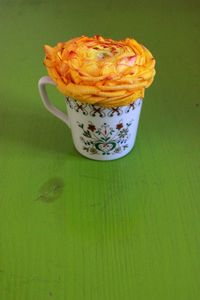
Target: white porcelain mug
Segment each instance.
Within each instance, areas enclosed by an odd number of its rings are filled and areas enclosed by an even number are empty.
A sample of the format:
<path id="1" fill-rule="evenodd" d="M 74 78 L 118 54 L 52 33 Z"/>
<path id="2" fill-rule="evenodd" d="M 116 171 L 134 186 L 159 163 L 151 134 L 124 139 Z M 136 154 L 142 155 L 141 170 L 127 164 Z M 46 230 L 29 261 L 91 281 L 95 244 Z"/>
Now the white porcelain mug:
<path id="1" fill-rule="evenodd" d="M 131 151 L 134 145 L 136 137 L 142 104 L 142 99 L 138 99 L 127 106 L 107 108 L 96 105 L 94 105 L 83 103 L 69 97 L 65 97 L 65 100 L 67 108 L 67 114 L 62 112 L 52 105 L 48 97 L 46 90 L 46 84 L 56 85 L 49 76 L 44 76 L 39 80 L 38 85 L 41 98 L 46 109 L 65 123 L 71 128 L 72 136 L 75 147 L 79 153 L 88 158 L 96 160 L 114 160 L 123 157 Z"/>

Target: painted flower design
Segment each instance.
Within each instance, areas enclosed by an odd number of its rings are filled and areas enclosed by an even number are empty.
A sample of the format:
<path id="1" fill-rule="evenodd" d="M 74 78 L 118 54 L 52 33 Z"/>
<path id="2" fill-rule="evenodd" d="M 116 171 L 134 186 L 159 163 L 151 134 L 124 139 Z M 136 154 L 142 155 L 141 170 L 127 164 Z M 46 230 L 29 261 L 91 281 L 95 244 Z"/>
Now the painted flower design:
<path id="1" fill-rule="evenodd" d="M 120 123 L 116 125 L 116 129 L 121 130 L 119 129 L 123 128 L 123 125 L 124 124 Z"/>
<path id="2" fill-rule="evenodd" d="M 120 138 L 125 138 L 127 136 L 128 132 L 128 128 L 125 128 L 121 130 L 118 135 Z"/>
<path id="3" fill-rule="evenodd" d="M 155 59 L 147 48 L 132 38 L 127 38 L 124 40 L 115 40 L 97 35 L 90 37 L 83 35 L 80 37 L 74 38 L 68 41 L 59 43 L 54 47 L 44 45 L 45 55 L 44 63 L 47 68 L 49 75 L 57 84 L 58 89 L 65 95 L 85 103 L 95 104 L 106 107 L 116 107 L 130 104 L 138 98 L 143 98 L 144 94 L 144 90 L 150 86 L 154 78 L 155 72 Z"/>
<path id="4" fill-rule="evenodd" d="M 88 130 L 91 130 L 93 133 L 96 129 L 96 128 L 93 124 L 89 124 L 88 126 Z"/>
<path id="5" fill-rule="evenodd" d="M 128 146 L 127 142 L 128 142 L 130 136 L 129 132 L 129 128 L 133 122 L 129 122 L 124 125 L 121 120 L 116 126 L 117 131 L 113 129 L 110 125 L 105 122 L 98 128 L 91 122 L 86 126 L 82 123 L 78 122 L 78 125 L 81 129 L 81 134 L 80 139 L 83 144 L 83 150 L 84 150 L 91 154 L 109 155 L 111 154 L 120 153 L 125 150 Z"/>

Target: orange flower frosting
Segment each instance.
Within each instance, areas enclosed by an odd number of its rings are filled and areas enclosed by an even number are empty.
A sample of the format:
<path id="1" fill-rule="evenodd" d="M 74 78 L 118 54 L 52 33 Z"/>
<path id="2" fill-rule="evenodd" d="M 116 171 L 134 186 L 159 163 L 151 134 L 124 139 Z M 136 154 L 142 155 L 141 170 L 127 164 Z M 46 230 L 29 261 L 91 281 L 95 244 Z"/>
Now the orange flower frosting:
<path id="1" fill-rule="evenodd" d="M 135 40 L 130 38 L 123 40 L 114 40 L 97 35 L 93 37 L 89 37 L 82 35 L 81 37 L 75 38 L 65 42 L 60 42 L 54 47 L 44 45 L 45 55 L 44 64 L 48 70 L 48 74 L 57 85 L 58 89 L 65 95 L 84 103 L 96 104 L 101 106 L 108 107 L 122 106 L 127 105 L 135 101 L 136 99 L 144 97 L 144 90 L 151 85 L 155 74 L 155 60 L 149 50 Z"/>

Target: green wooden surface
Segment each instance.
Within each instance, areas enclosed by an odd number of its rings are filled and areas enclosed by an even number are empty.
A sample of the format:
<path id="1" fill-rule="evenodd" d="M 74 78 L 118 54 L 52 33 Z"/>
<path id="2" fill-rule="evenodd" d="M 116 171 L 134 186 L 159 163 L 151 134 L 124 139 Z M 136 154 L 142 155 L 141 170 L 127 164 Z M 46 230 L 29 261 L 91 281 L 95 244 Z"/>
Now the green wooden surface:
<path id="1" fill-rule="evenodd" d="M 200 299 L 200 115 L 199 80 L 199 41 L 200 11 L 199 1 L 153 1 L 60 1 L 25 0 L 11 1 L 0 0 L 0 56 L 1 60 L 0 77 L 0 246 L 0 300 L 133 300 L 195 300 Z M 40 77 L 47 74 L 42 62 L 44 56 L 42 47 L 45 43 L 53 45 L 60 41 L 83 35 L 100 34 L 117 40 L 132 36 L 150 49 L 157 60 L 157 73 L 155 82 L 146 94 L 135 148 L 129 155 L 117 161 L 107 162 L 91 161 L 81 156 L 74 150 L 69 129 L 60 121 L 45 110 L 38 95 L 37 82 Z M 57 106 L 64 109 L 63 97 L 50 86 L 49 92 Z"/>

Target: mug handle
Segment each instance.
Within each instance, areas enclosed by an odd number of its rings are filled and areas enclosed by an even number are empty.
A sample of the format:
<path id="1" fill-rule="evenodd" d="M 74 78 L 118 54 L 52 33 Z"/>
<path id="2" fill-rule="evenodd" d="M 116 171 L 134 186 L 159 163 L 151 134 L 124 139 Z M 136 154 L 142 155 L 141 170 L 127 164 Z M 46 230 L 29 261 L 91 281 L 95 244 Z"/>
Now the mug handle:
<path id="1" fill-rule="evenodd" d="M 46 89 L 46 84 L 50 84 L 56 86 L 56 83 L 48 76 L 43 76 L 45 77 L 41 77 L 38 83 L 39 92 L 43 103 L 46 109 L 61 120 L 65 123 L 70 127 L 70 124 L 68 115 L 64 113 L 55 107 L 49 100 Z"/>

